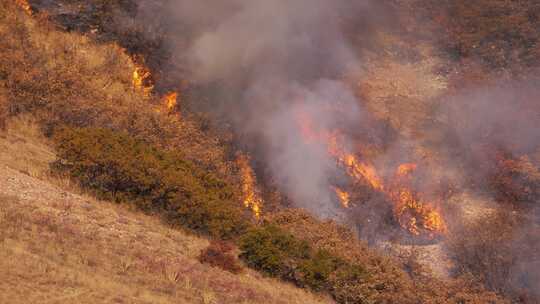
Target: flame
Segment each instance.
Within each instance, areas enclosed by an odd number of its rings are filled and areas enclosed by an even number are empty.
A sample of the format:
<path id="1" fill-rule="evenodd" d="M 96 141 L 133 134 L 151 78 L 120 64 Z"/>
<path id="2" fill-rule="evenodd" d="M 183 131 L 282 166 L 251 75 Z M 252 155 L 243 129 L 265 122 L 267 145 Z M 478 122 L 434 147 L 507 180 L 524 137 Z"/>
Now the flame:
<path id="1" fill-rule="evenodd" d="M 446 225 L 440 213 L 434 208 L 432 203 L 421 200 L 416 192 L 412 191 L 409 182 L 412 173 L 417 169 L 417 165 L 413 163 L 405 163 L 398 166 L 395 175 L 386 186 L 373 165 L 360 160 L 356 154 L 348 152 L 344 147 L 341 133 L 337 130 L 316 129 L 310 117 L 306 113 L 300 112 L 298 118 L 301 133 L 305 141 L 325 144 L 328 152 L 346 171 L 353 180 L 367 182 L 373 189 L 384 193 L 393 204 L 394 208 L 394 217 L 401 227 L 414 235 L 426 235 L 433 238 L 446 232 Z M 335 194 L 345 208 L 350 208 L 350 194 L 334 186 Z"/>
<path id="2" fill-rule="evenodd" d="M 24 10 L 26 14 L 31 15 L 29 16 L 33 15 L 33 11 L 31 6 L 28 2 L 27 0 L 15 0 L 16 4 Z"/>
<path id="3" fill-rule="evenodd" d="M 438 235 L 446 232 L 446 225 L 440 213 L 434 208 L 432 203 L 423 201 L 419 195 L 406 186 L 409 178 L 416 169 L 418 165 L 411 163 L 402 164 L 397 168 L 394 180 L 395 185 L 394 190 L 390 193 L 390 197 L 394 204 L 394 215 L 401 227 L 408 231 L 414 235 L 420 235 L 423 233 L 432 238 Z"/>
<path id="4" fill-rule="evenodd" d="M 343 207 L 348 208 L 350 207 L 350 194 L 347 192 L 339 188 L 335 187 L 334 186 L 334 190 L 341 203 Z"/>
<path id="5" fill-rule="evenodd" d="M 312 121 L 309 116 L 302 112 L 299 112 L 298 115 L 301 133 L 303 134 L 304 139 L 310 142 L 321 142 L 327 145 L 328 153 L 338 161 L 338 163 L 347 168 L 347 172 L 350 177 L 356 180 L 366 180 L 374 189 L 382 191 L 384 189 L 382 180 L 378 175 L 375 168 L 371 165 L 365 162 L 360 161 L 354 154 L 348 152 L 339 144 L 340 134 L 337 130 L 332 131 L 322 130 L 317 132 L 316 128 L 314 128 Z"/>
<path id="6" fill-rule="evenodd" d="M 417 169 L 417 165 L 413 163 L 404 163 L 404 164 L 399 165 L 396 173 L 398 177 L 402 177 L 406 176 L 410 174 Z"/>
<path id="7" fill-rule="evenodd" d="M 395 207 L 395 216 L 401 226 L 406 230 L 415 235 L 420 235 L 422 230 L 426 231 L 429 236 L 433 237 L 446 231 L 446 227 L 441 215 L 429 204 L 420 201 L 412 191 L 406 188 L 401 188 L 395 192 L 393 197 L 396 204 Z"/>
<path id="8" fill-rule="evenodd" d="M 136 90 L 140 90 L 145 96 L 150 96 L 154 88 L 154 87 L 151 83 L 151 75 L 152 75 L 150 71 L 147 67 L 142 64 L 138 63 L 132 58 L 135 66 L 135 70 L 133 71 L 132 80 L 133 85 Z"/>
<path id="9" fill-rule="evenodd" d="M 358 180 L 363 178 L 365 180 L 372 186 L 370 187 L 383 192 L 384 188 L 382 181 L 378 175 L 375 168 L 371 165 L 360 161 L 352 154 L 345 154 L 343 158 L 341 156 L 339 159 L 348 169 L 349 175 L 354 178 Z"/>
<path id="10" fill-rule="evenodd" d="M 169 112 L 171 112 L 175 109 L 177 105 L 178 93 L 174 91 L 173 91 L 164 95 L 162 98 L 163 103 Z"/>
<path id="11" fill-rule="evenodd" d="M 136 55 L 132 55 L 124 48 L 116 45 L 117 51 L 125 55 L 129 58 L 130 62 L 134 67 L 132 74 L 132 85 L 135 90 L 142 92 L 144 96 L 148 97 L 152 94 L 154 87 L 153 83 L 152 74 L 149 68 L 145 65 L 145 61 L 143 56 L 135 54 Z"/>
<path id="12" fill-rule="evenodd" d="M 256 218 L 260 218 L 260 216 L 262 211 L 263 201 L 259 194 L 259 191 L 257 190 L 255 174 L 249 163 L 249 156 L 244 155 L 240 155 L 237 160 L 237 162 L 240 168 L 240 172 L 242 179 L 242 188 L 244 204 L 247 208 L 251 209 Z"/>

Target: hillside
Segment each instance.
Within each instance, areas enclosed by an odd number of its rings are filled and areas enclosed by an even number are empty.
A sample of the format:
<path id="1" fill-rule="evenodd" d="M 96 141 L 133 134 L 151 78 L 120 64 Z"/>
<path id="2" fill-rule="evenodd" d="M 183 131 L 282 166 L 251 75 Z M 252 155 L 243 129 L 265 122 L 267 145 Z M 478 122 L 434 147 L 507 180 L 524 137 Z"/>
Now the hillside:
<path id="1" fill-rule="evenodd" d="M 16 132 L 0 133 L 0 237 L 2 249 L 0 253 L 0 272 L 2 276 L 0 283 L 0 303 L 242 303 L 333 303 L 330 301 L 270 278 L 264 278 L 258 273 L 245 269 L 244 273 L 237 275 L 202 264 L 196 260 L 201 251 L 209 244 L 207 240 L 167 226 L 158 219 L 109 202 L 98 201 L 88 196 L 82 196 L 54 185 L 42 173 L 54 153 L 27 134 Z M 44 180 L 31 176 L 41 176 Z"/>
<path id="2" fill-rule="evenodd" d="M 540 6 L 533 0 L 458 2 L 423 0 L 295 1 L 91 0 L 0 0 L 0 247 L 0 269 L 6 278 L 0 282 L 0 302 L 19 303 L 209 303 L 476 304 L 538 303 L 540 287 L 540 138 L 535 131 L 540 125 L 539 87 Z"/>

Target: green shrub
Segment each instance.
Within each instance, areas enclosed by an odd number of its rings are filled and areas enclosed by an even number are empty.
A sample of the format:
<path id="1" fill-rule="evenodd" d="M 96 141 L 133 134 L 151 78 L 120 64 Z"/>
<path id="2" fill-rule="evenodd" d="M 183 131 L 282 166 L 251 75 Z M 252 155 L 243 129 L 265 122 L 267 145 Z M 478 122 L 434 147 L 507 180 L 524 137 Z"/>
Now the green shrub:
<path id="1" fill-rule="evenodd" d="M 271 276 L 277 277 L 294 282 L 297 286 L 311 288 L 312 290 L 329 292 L 340 303 L 363 303 L 360 299 L 366 299 L 374 293 L 372 284 L 366 283 L 370 276 L 364 267 L 350 263 L 325 250 L 315 250 L 305 241 L 298 239 L 286 231 L 274 225 L 267 224 L 250 231 L 240 240 L 241 257 L 248 266 L 261 271 Z"/>
<path id="2" fill-rule="evenodd" d="M 262 271 L 272 276 L 286 278 L 290 279 L 294 278 L 294 272 L 297 270 L 301 263 L 309 258 L 311 249 L 309 245 L 305 242 L 297 239 L 292 235 L 277 227 L 272 225 L 266 225 L 249 231 L 240 241 L 241 257 L 249 267 Z"/>
<path id="3" fill-rule="evenodd" d="M 302 285 L 307 286 L 314 290 L 324 290 L 330 288 L 329 281 L 331 274 L 335 272 L 340 265 L 345 265 L 346 263 L 342 260 L 334 256 L 325 250 L 318 250 L 312 257 L 300 265 L 299 270 L 301 277 L 299 281 Z"/>
<path id="4" fill-rule="evenodd" d="M 133 52 L 131 57 L 116 42 L 102 43 L 74 31 L 67 33 L 58 30 L 57 24 L 46 18 L 28 16 L 10 0 L 0 0 L 0 76 L 0 103 L 5 103 L 9 115 L 32 114 L 48 136 L 57 128 L 64 126 L 84 128 L 105 128 L 126 132 L 155 146 L 184 152 L 184 157 L 233 184 L 237 189 L 241 187 L 233 173 L 235 163 L 229 159 L 224 142 L 215 136 L 201 130 L 197 121 L 187 116 L 181 118 L 166 111 L 161 111 L 161 102 L 158 90 L 149 96 L 139 89 L 133 88 L 133 73 L 138 66 L 137 57 L 146 57 L 144 49 L 134 46 L 128 36 L 129 43 L 120 45 Z M 110 12 L 130 11 L 130 0 L 77 1 L 84 12 L 77 12 L 74 17 L 85 15 L 94 9 Z M 121 33 L 131 33 L 131 25 L 127 28 L 123 27 Z M 112 19 L 119 24 L 123 18 Z M 104 35 L 112 39 L 119 36 Z M 147 59 L 148 67 L 153 68 Z"/>
<path id="5" fill-rule="evenodd" d="M 81 128 L 83 129 L 63 128 L 55 133 L 54 138 L 59 159 L 52 165 L 53 171 L 67 173 L 70 177 L 75 179 L 84 187 L 94 190 L 100 198 L 123 202 L 131 202 L 146 211 L 163 211 L 169 219 L 186 227 L 214 236 L 229 238 L 240 234 L 249 226 L 244 210 L 231 187 L 227 183 L 184 159 L 180 152 L 171 152 L 158 149 L 123 132 L 117 132 L 106 129 Z"/>

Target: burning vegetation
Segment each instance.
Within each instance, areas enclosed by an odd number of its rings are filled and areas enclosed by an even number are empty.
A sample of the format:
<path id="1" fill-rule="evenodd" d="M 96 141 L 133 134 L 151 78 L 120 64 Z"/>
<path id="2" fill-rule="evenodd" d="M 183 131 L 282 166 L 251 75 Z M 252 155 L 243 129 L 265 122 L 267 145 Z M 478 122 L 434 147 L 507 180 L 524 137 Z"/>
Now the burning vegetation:
<path id="1" fill-rule="evenodd" d="M 135 89 L 140 91 L 146 96 L 150 96 L 154 90 L 154 86 L 152 78 L 152 74 L 148 67 L 145 66 L 144 61 L 141 56 L 132 56 L 133 63 L 135 67 L 132 78 L 133 78 L 133 85 Z"/>
<path id="2" fill-rule="evenodd" d="M 162 102 L 168 111 L 169 112 L 173 112 L 175 109 L 177 105 L 178 99 L 178 93 L 174 91 L 173 91 L 166 94 L 162 97 Z"/>
<path id="3" fill-rule="evenodd" d="M 29 0 L 15 0 L 15 3 L 24 10 L 27 15 L 33 15 L 33 11 L 31 6 L 28 1 Z"/>
<path id="4" fill-rule="evenodd" d="M 245 155 L 239 155 L 237 159 L 237 163 L 240 169 L 240 175 L 242 179 L 242 184 L 243 200 L 245 207 L 250 209 L 253 213 L 256 218 L 260 218 L 262 210 L 263 205 L 263 201 L 259 191 L 257 187 L 256 177 L 254 172 L 250 165 L 250 160 L 249 156 Z"/>
<path id="5" fill-rule="evenodd" d="M 138 54 L 130 55 L 128 51 L 121 47 L 117 47 L 119 51 L 122 55 L 128 56 L 131 64 L 134 68 L 132 74 L 132 85 L 134 89 L 145 97 L 148 98 L 157 93 L 155 89 L 155 81 L 151 69 L 145 64 L 145 60 L 143 56 Z M 179 95 L 178 91 L 169 91 L 161 97 L 161 106 L 164 107 L 167 113 L 179 112 L 177 110 Z M 156 111 L 162 111 L 159 107 Z"/>
<path id="6" fill-rule="evenodd" d="M 379 75 L 378 81 L 385 84 L 379 90 L 386 91 L 381 95 L 375 93 L 363 95 L 354 102 L 363 102 L 363 98 L 370 99 L 370 108 L 366 116 L 372 115 L 378 119 L 387 120 L 400 139 L 382 137 L 376 139 L 385 142 L 382 145 L 391 145 L 401 140 L 414 142 L 415 148 L 428 150 L 426 160 L 409 156 L 408 152 L 395 158 L 394 155 L 385 155 L 385 149 L 371 151 L 371 141 L 355 133 L 369 132 L 344 125 L 319 123 L 319 117 L 300 110 L 293 122 L 300 128 L 301 140 L 308 145 L 313 144 L 318 153 L 321 146 L 324 154 L 332 162 L 332 170 L 338 169 L 323 177 L 329 179 L 322 187 L 327 188 L 325 194 L 329 193 L 338 209 L 352 218 L 366 215 L 366 219 L 385 223 L 379 226 L 373 225 L 375 229 L 367 228 L 377 238 L 377 233 L 386 233 L 394 235 L 395 230 L 399 230 L 399 236 L 406 235 L 407 240 L 429 240 L 430 245 L 442 240 L 446 244 L 447 240 L 461 237 L 453 231 L 461 225 L 450 211 L 454 206 L 450 206 L 446 195 L 438 195 L 425 188 L 430 188 L 430 178 L 424 173 L 430 170 L 432 164 L 442 160 L 444 163 L 439 166 L 451 170 L 459 171 L 459 177 L 465 176 L 464 182 L 458 181 L 460 191 L 476 191 L 490 197 L 501 211 L 501 217 L 513 217 L 517 211 L 523 218 L 516 216 L 517 221 L 508 226 L 502 241 L 496 239 L 497 232 L 483 231 L 482 224 L 462 231 L 479 231 L 490 235 L 463 232 L 469 238 L 462 244 L 458 242 L 452 251 L 458 258 L 453 257 L 457 261 L 458 272 L 465 274 L 472 270 L 477 277 L 489 283 L 486 285 L 498 292 L 514 295 L 510 290 L 521 285 L 525 289 L 534 290 L 534 275 L 527 273 L 528 265 L 538 265 L 534 252 L 539 250 L 522 250 L 522 252 L 531 252 L 531 254 L 515 253 L 514 244 L 539 244 L 539 241 L 531 242 L 536 236 L 528 236 L 538 232 L 529 229 L 527 225 L 536 227 L 540 186 L 540 156 L 533 146 L 538 146 L 538 138 L 532 138 L 530 134 L 539 125 L 535 117 L 539 117 L 536 105 L 527 108 L 526 113 L 534 113 L 521 119 L 506 108 L 500 111 L 505 117 L 493 115 L 490 117 L 492 109 L 501 107 L 495 102 L 500 98 L 506 98 L 514 109 L 517 107 L 513 96 L 493 96 L 487 99 L 490 103 L 471 111 L 464 110 L 477 96 L 462 98 L 467 105 L 458 104 L 455 116 L 458 118 L 468 117 L 470 112 L 470 122 L 453 121 L 450 118 L 448 122 L 438 118 L 438 103 L 445 95 L 452 95 L 457 93 L 449 90 L 459 90 L 461 82 L 468 84 L 469 87 L 479 85 L 469 79 L 480 73 L 482 82 L 491 77 L 490 70 L 494 65 L 498 69 L 510 66 L 538 67 L 539 6 L 531 0 L 515 1 L 516 2 L 481 0 L 476 2 L 462 1 L 441 5 L 436 1 L 420 0 L 420 1 L 381 1 L 381 2 L 392 2 L 392 5 L 421 4 L 424 10 L 414 10 L 423 14 L 430 14 L 436 6 L 437 16 L 425 15 L 421 17 L 431 19 L 430 30 L 437 28 L 446 35 L 439 35 L 444 38 L 446 45 L 442 48 L 435 43 L 427 47 L 424 44 L 422 49 L 410 46 L 418 41 L 417 36 L 406 32 L 425 26 L 424 20 L 416 25 L 412 13 L 407 22 L 411 23 L 395 33 L 396 41 L 386 41 L 381 54 L 368 57 L 375 62 L 383 62 L 379 68 L 395 74 L 395 79 L 388 79 L 372 66 L 372 73 L 367 75 Z M 207 59 L 208 65 L 190 66 L 189 62 L 175 62 L 176 66 L 188 67 L 186 71 L 174 71 L 171 75 L 160 75 L 163 63 L 156 65 L 147 55 L 160 47 L 179 45 L 175 37 L 165 37 L 171 39 L 171 45 L 159 45 L 159 44 L 146 43 L 142 37 L 141 40 L 133 43 L 141 47 L 129 47 L 134 38 L 125 33 L 122 27 L 116 25 L 120 29 L 114 29 L 113 14 L 102 13 L 98 34 L 106 35 L 108 30 L 114 31 L 114 39 L 124 39 L 124 43 L 117 43 L 123 47 L 120 51 L 122 55 L 129 55 L 130 63 L 127 68 L 120 69 L 126 79 L 123 79 L 128 91 L 135 91 L 143 107 L 151 101 L 153 105 L 159 104 L 157 108 L 150 108 L 164 117 L 160 133 L 153 130 L 138 131 L 136 138 L 143 138 L 149 134 L 157 134 L 156 145 L 184 151 L 185 141 L 178 145 L 171 145 L 167 141 L 173 138 L 205 138 L 199 132 L 197 136 L 177 136 L 172 130 L 184 130 L 191 117 L 199 117 L 188 112 L 192 110 L 189 105 L 208 102 L 211 114 L 212 111 L 225 108 L 234 114 L 223 115 L 225 123 L 212 125 L 219 126 L 210 131 L 220 134 L 231 132 L 228 126 L 234 124 L 232 121 L 241 121 L 241 125 L 252 126 L 254 121 L 248 121 L 238 113 L 245 112 L 257 118 L 254 119 L 257 124 L 262 116 L 274 114 L 254 111 L 251 107 L 244 111 L 247 103 L 244 99 L 241 107 L 234 103 L 225 104 L 226 98 L 235 101 L 246 95 L 245 92 L 261 91 L 269 99 L 277 103 L 282 94 L 279 90 L 266 89 L 268 78 L 251 72 L 261 70 L 268 74 L 276 73 L 270 77 L 286 79 L 283 85 L 288 90 L 293 86 L 292 83 L 308 83 L 305 88 L 311 89 L 312 79 L 332 79 L 341 82 L 341 69 L 345 65 L 340 57 L 343 52 L 341 39 L 320 40 L 318 34 L 311 33 L 312 28 L 315 32 L 320 29 L 325 34 L 321 37 L 341 36 L 342 33 L 331 30 L 322 30 L 313 24 L 320 24 L 321 17 L 329 17 L 319 12 L 314 7 L 314 22 L 307 21 L 306 24 L 293 24 L 301 29 L 305 27 L 309 30 L 299 32 L 306 32 L 308 37 L 321 44 L 322 51 L 314 54 L 299 47 L 299 50 L 277 49 L 270 52 L 262 42 L 262 46 L 249 47 L 252 40 L 268 42 L 268 45 L 278 45 L 272 39 L 277 36 L 283 41 L 289 41 L 288 39 L 299 40 L 295 34 L 289 37 L 290 33 L 275 33 L 271 29 L 276 25 L 272 23 L 267 24 L 268 33 L 254 31 L 258 39 L 253 39 L 252 32 L 248 28 L 257 28 L 243 25 L 243 22 L 252 18 L 240 18 L 240 21 L 233 18 L 233 22 L 228 22 L 228 8 L 223 16 L 209 16 L 218 23 L 225 19 L 224 26 L 216 26 L 224 31 L 202 36 L 204 39 L 194 37 L 181 41 L 194 45 L 187 49 L 178 49 L 178 52 L 197 53 L 196 60 L 204 62 Z M 269 170 L 276 163 L 268 159 L 275 159 L 280 157 L 268 157 L 272 152 L 256 153 L 262 150 L 254 144 L 235 159 L 234 156 L 227 160 L 235 164 L 239 174 L 229 180 L 236 180 L 235 189 L 241 189 L 241 200 L 237 202 L 241 211 L 246 214 L 244 207 L 249 209 L 256 219 L 263 217 L 262 211 L 265 201 L 270 206 L 271 199 L 262 195 L 268 193 L 268 184 L 257 182 L 257 177 L 251 165 L 250 153 L 258 165 L 258 170 Z M 428 83 L 416 73 L 408 77 L 422 79 L 422 81 L 412 82 L 407 79 L 403 69 L 389 69 L 385 62 L 408 68 L 429 60 L 429 73 L 424 73 L 422 69 L 421 75 L 432 73 L 442 80 L 436 82 L 437 89 L 429 93 L 419 88 L 421 83 Z M 524 137 L 528 141 L 527 150 L 509 154 L 495 160 L 490 159 L 483 152 L 479 153 L 473 148 L 479 146 L 476 142 L 491 141 L 501 145 L 512 147 Z M 489 282 L 489 274 L 499 275 L 503 270 L 508 274 L 516 269 L 528 279 L 513 278 L 517 283 L 504 290 L 499 286 L 501 282 Z M 110 96 L 102 93 L 89 101 L 85 111 L 70 111 L 74 121 L 83 125 L 89 125 L 89 122 L 80 122 L 81 118 L 93 117 L 87 109 L 98 107 L 93 100 L 106 100 L 103 96 Z M 203 92 L 185 91 L 173 85 L 191 77 L 199 82 Z M 488 264 L 498 265 L 497 263 L 487 263 L 482 259 L 486 252 L 494 254 L 489 258 L 496 261 L 500 255 L 498 243 L 504 242 L 505 263 L 492 268 L 485 267 Z M 178 103 L 186 101 L 186 123 L 180 120 L 172 127 L 168 125 L 172 119 L 167 114 L 178 113 Z M 308 60 L 305 62 L 296 58 L 316 58 L 316 62 L 321 62 L 321 55 L 331 57 L 326 61 L 339 67 L 334 69 L 322 64 L 321 69 L 311 68 L 314 64 Z M 150 128 L 157 128 L 150 118 L 142 122 L 115 128 L 132 132 L 134 127 L 150 126 Z M 31 4 L 40 12 L 38 3 L 21 0 L 14 0 L 30 16 L 33 12 Z M 315 162 L 287 163 L 273 172 L 289 167 L 300 171 Z M 512 124 L 522 125 L 526 132 L 518 132 L 520 135 L 498 136 L 503 133 L 500 130 L 512 130 Z M 208 29 L 195 24 L 186 24 L 186 32 L 193 32 L 194 36 L 200 33 L 207 33 Z M 289 64 L 291 61 L 299 65 L 283 66 L 283 62 L 271 56 L 271 54 L 293 54 L 289 60 L 283 60 Z M 232 41 L 230 37 L 247 37 L 246 41 L 240 41 L 237 45 L 242 45 L 241 49 L 230 48 L 225 42 Z M 254 97 L 254 104 L 262 109 L 274 108 L 274 105 L 266 102 L 264 98 Z M 224 143 L 218 140 L 212 140 L 211 143 L 223 144 L 223 150 L 229 151 L 238 144 L 246 147 L 245 142 Z M 286 204 L 294 205 L 293 193 L 284 187 L 281 190 Z M 110 1 L 105 4 L 115 8 L 108 11 L 122 10 L 125 4 L 133 1 Z M 259 124 L 266 128 L 255 135 L 274 133 L 278 128 L 275 125 Z M 309 92 L 332 101 L 336 92 Z M 200 159 L 208 160 L 211 153 L 202 153 L 200 150 L 208 150 L 194 142 L 193 145 L 203 157 Z M 98 127 L 104 125 L 110 126 L 113 119 L 105 118 L 92 123 Z M 291 189 L 297 188 L 299 180 L 283 178 Z M 476 161 L 481 160 L 483 166 L 490 169 L 474 173 Z M 313 203 L 308 209 L 318 215 L 318 211 L 315 202 L 302 202 L 304 206 Z M 363 36 L 356 22 L 351 29 L 359 31 L 345 37 Z M 194 8 L 193 13 L 187 0 L 186 11 L 194 14 L 207 14 Z M 69 95 L 54 98 L 55 101 L 73 100 L 73 96 Z M 48 94 L 36 94 L 36 105 L 43 104 L 42 97 Z M 214 91 L 214 84 L 224 82 L 223 87 L 227 89 Z M 301 181 L 310 178 L 304 172 L 296 172 Z M 333 115 L 334 108 L 325 109 L 329 112 L 322 115 L 325 118 Z M 227 170 L 230 167 L 228 163 L 221 166 L 223 172 L 231 172 L 236 170 Z M 55 108 L 56 113 L 61 113 L 60 110 L 71 109 L 63 105 Z M 353 222 L 357 224 L 358 231 L 365 232 L 360 228 L 363 218 Z M 13 73 L 0 73 L 0 82 L 3 81 L 2 75 L 10 78 Z M 142 110 L 134 111 L 133 117 L 142 117 Z M 216 44 L 227 48 L 225 53 L 222 50 L 215 50 Z M 265 79 L 261 82 L 246 82 L 246 79 Z M 407 94 L 402 94 L 403 86 L 410 85 Z M 29 94 L 21 94 L 20 100 L 28 100 Z M 178 18 L 192 23 L 197 18 Z M 419 34 L 428 37 L 435 32 L 423 32 Z M 202 77 L 188 68 L 199 71 L 204 70 Z M 283 4 L 263 4 L 271 8 L 276 5 L 276 8 Z M 448 159 L 436 157 L 448 152 Z M 483 127 L 487 125 L 493 126 L 493 130 L 484 130 Z M 523 45 L 523 51 L 515 51 L 516 46 Z M 448 12 L 441 11 L 439 7 L 448 6 Z M 469 25 L 473 23 L 475 32 L 471 34 Z M 239 53 L 246 48 L 255 53 Z M 295 147 L 279 147 L 291 152 Z M 143 17 L 133 23 L 146 23 Z M 500 15 L 511 20 L 500 22 Z M 214 169 L 212 161 L 204 167 Z M 287 18 L 304 21 L 312 18 Z M 262 1 L 253 1 L 249 3 L 258 3 L 253 6 L 262 5 Z M 474 175 L 474 181 L 467 185 L 471 175 Z M 496 227 L 496 222 L 489 222 L 490 228 Z M 248 15 L 253 7 L 246 4 Z M 333 56 L 335 49 L 340 49 L 335 59 Z M 407 131 L 397 130 L 407 124 Z M 239 36 L 236 26 L 242 24 Z M 447 53 L 448 58 L 434 54 Z M 466 300 L 458 303 L 480 303 Z M 429 302 L 424 298 L 414 303 Z M 484 7 L 492 7 L 483 15 Z M 98 82 L 94 88 L 105 87 Z M 518 11 L 507 16 L 506 11 Z M 516 240 L 515 235 L 527 235 Z M 243 60 L 240 65 L 235 61 L 240 58 Z M 384 103 L 390 107 L 376 107 Z M 275 11 L 303 11 L 303 10 L 276 10 Z M 381 115 L 376 115 L 374 110 L 380 110 Z M 480 68 L 474 61 L 480 59 Z M 522 303 L 534 303 L 532 301 L 517 301 Z M 259 22 L 268 22 L 268 20 L 255 19 Z M 372 90 L 377 90 L 377 86 L 369 86 Z M 112 113 L 107 109 L 99 113 Z M 205 125 L 206 121 L 192 125 Z M 518 36 L 513 34 L 518 26 Z M 19 83 L 19 78 L 9 83 Z M 247 130 L 238 128 L 240 134 Z M 294 146 L 296 143 L 287 142 L 289 146 Z M 36 79 L 31 75 L 24 79 Z M 428 149 L 424 142 L 430 141 Z M 412 41 L 401 41 L 413 37 Z M 352 50 L 353 54 L 363 50 Z M 240 135 L 238 141 L 242 141 L 244 137 Z M 325 8 L 333 8 L 333 5 L 324 6 Z M 133 11 L 125 14 L 126 19 Z M 257 54 L 258 47 L 263 55 Z M 388 87 L 395 87 L 395 90 L 388 90 Z M 272 18 L 281 22 L 280 17 Z M 184 53 L 177 57 L 187 57 Z M 451 85 L 438 85 L 447 82 Z M 306 201 L 313 199 L 316 195 L 310 197 Z M 327 75 L 324 70 L 332 71 Z M 386 225 L 391 222 L 390 230 Z M 490 90 L 490 86 L 481 90 Z M 410 105 L 422 105 L 422 108 Z M 237 88 L 236 83 L 243 83 Z M 88 7 L 105 7 L 88 5 Z M 195 42 L 186 41 L 193 38 Z M 452 100 L 445 104 L 455 103 Z M 69 28 L 85 28 L 74 26 Z M 115 101 L 125 97 L 117 97 Z M 347 61 L 352 58 L 345 56 Z M 302 0 L 294 3 L 304 3 Z M 364 203 L 374 196 L 374 199 Z M 430 44 L 429 39 L 424 43 Z M 153 45 L 145 49 L 146 45 Z M 16 104 L 20 108 L 22 103 Z M 342 113 L 349 109 L 342 109 Z M 307 187 L 311 191 L 314 187 Z M 348 47 L 349 41 L 344 44 Z M 286 42 L 279 45 L 288 45 Z M 88 76 L 90 73 L 81 73 Z M 243 47 L 244 42 L 248 47 Z M 307 49 L 312 50 L 312 45 Z M 467 126 L 460 130 L 461 126 Z M 520 91 L 519 89 L 509 91 Z"/>
<path id="7" fill-rule="evenodd" d="M 393 181 L 394 185 L 392 190 L 389 195 L 394 203 L 394 213 L 397 220 L 402 227 L 414 235 L 426 235 L 432 239 L 443 234 L 446 232 L 446 225 L 440 212 L 436 208 L 434 204 L 421 199 L 421 194 L 415 191 L 411 190 L 410 181 L 414 172 L 417 168 L 416 164 L 407 163 L 399 166 Z"/>
<path id="8" fill-rule="evenodd" d="M 444 219 L 434 203 L 422 199 L 422 194 L 415 191 L 412 183 L 413 175 L 417 168 L 417 164 L 411 163 L 405 163 L 398 166 L 394 175 L 383 180 L 375 166 L 366 161 L 360 160 L 359 154 L 346 150 L 343 133 L 337 129 L 329 131 L 317 128 L 307 113 L 302 112 L 297 115 L 301 133 L 306 141 L 324 145 L 330 156 L 335 159 L 337 165 L 345 171 L 353 183 L 367 184 L 372 190 L 383 194 L 387 201 L 391 202 L 393 208 L 394 220 L 406 231 L 415 236 L 431 239 L 435 239 L 443 235 L 447 229 Z M 350 200 L 352 194 L 334 185 L 333 190 L 341 204 L 345 208 L 351 208 L 354 202 Z"/>

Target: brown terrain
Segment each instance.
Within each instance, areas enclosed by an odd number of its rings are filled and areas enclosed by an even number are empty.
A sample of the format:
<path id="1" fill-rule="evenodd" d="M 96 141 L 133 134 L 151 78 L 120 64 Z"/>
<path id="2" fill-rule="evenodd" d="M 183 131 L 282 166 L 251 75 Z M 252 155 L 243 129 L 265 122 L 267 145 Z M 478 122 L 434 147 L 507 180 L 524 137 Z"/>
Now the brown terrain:
<path id="1" fill-rule="evenodd" d="M 207 240 L 166 226 L 158 219 L 109 202 L 98 201 L 86 195 L 76 194 L 68 183 L 47 177 L 47 162 L 54 159 L 54 155 L 37 135 L 36 128 L 27 122 L 20 121 L 10 127 L 11 132 L 0 133 L 0 274 L 0 303 L 334 303 L 329 300 L 274 279 L 264 278 L 256 272 L 246 269 L 238 275 L 199 263 L 197 257 L 208 244 Z"/>

